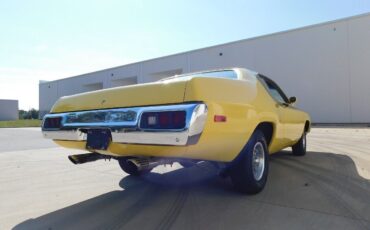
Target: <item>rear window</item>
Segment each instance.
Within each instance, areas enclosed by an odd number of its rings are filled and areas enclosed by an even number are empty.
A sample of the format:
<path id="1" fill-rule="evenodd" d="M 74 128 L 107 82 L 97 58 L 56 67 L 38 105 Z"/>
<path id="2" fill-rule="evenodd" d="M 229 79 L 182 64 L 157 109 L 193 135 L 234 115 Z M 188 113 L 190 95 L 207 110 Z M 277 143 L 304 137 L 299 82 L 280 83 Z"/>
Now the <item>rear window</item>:
<path id="1" fill-rule="evenodd" d="M 209 77 L 222 78 L 233 79 L 237 79 L 238 77 L 236 72 L 232 70 L 225 70 L 221 71 L 203 72 L 188 74 L 177 76 L 172 77 L 163 79 L 161 80 L 167 80 L 177 78 L 181 78 L 181 79 L 185 78 L 200 77 Z"/>
<path id="2" fill-rule="evenodd" d="M 209 72 L 199 73 L 188 75 L 190 76 L 194 76 L 209 77 L 226 78 L 233 79 L 237 79 L 237 75 L 235 71 L 231 70 L 228 70 L 224 71 L 219 71 Z"/>

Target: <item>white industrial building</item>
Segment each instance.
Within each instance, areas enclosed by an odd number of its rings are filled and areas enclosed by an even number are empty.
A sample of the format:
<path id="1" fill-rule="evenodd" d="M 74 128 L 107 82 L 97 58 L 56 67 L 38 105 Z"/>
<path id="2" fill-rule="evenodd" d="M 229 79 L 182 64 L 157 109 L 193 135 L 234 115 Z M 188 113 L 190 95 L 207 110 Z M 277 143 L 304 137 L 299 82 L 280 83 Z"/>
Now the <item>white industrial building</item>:
<path id="1" fill-rule="evenodd" d="M 4 121 L 17 120 L 19 116 L 18 113 L 18 100 L 10 100 L 0 99 L 0 121 Z"/>
<path id="2" fill-rule="evenodd" d="M 54 102 L 61 96 L 107 88 L 155 81 L 176 74 L 228 67 L 244 67 L 261 73 L 275 80 L 289 96 L 296 96 L 298 100 L 297 106 L 307 111 L 311 114 L 314 123 L 370 123 L 370 13 L 339 20 L 248 39 L 149 60 L 49 82 L 39 82 L 39 106 L 41 115 L 47 113 L 51 108 Z"/>

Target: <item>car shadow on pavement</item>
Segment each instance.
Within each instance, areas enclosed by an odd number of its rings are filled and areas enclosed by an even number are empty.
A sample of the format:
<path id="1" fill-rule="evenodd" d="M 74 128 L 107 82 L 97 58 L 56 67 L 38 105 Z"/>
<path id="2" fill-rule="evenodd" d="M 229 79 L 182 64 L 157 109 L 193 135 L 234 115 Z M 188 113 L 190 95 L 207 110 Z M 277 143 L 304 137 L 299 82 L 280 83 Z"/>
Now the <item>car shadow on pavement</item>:
<path id="1" fill-rule="evenodd" d="M 317 152 L 309 152 L 305 157 L 295 157 L 285 150 L 270 157 L 270 171 L 268 181 L 264 190 L 259 194 L 251 196 L 240 194 L 234 190 L 229 180 L 218 177 L 217 171 L 212 164 L 205 162 L 190 168 L 183 168 L 163 174 L 151 173 L 139 178 L 131 176 L 126 176 L 120 181 L 121 191 L 114 191 L 92 198 L 33 219 L 26 220 L 12 229 L 137 229 L 244 229 L 248 228 L 257 229 L 310 229 L 314 228 L 327 229 L 370 229 L 370 181 L 358 175 L 358 169 L 350 157 L 338 154 Z"/>

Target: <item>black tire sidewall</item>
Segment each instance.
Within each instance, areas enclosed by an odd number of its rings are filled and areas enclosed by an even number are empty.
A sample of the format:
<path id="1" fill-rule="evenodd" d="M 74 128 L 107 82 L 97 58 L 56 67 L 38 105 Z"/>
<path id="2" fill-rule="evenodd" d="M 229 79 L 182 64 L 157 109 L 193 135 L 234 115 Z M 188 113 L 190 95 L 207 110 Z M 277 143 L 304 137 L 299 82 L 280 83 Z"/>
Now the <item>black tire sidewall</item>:
<path id="1" fill-rule="evenodd" d="M 307 142 L 306 136 L 306 132 L 304 132 L 299 140 L 296 144 L 292 146 L 292 151 L 293 155 L 298 156 L 302 156 L 306 154 Z"/>
<path id="2" fill-rule="evenodd" d="M 249 194 L 254 194 L 260 192 L 264 187 L 266 183 L 269 169 L 269 155 L 267 145 L 263 134 L 260 130 L 256 130 L 252 135 L 250 139 L 245 147 L 240 154 L 233 167 L 231 173 L 231 178 L 236 188 L 240 191 Z M 253 151 L 255 146 L 259 141 L 264 149 L 264 153 L 265 165 L 263 175 L 259 181 L 254 178 L 252 165 L 253 157 Z"/>
<path id="3" fill-rule="evenodd" d="M 137 170 L 136 170 L 128 164 L 127 159 L 122 159 L 118 160 L 119 165 L 122 170 L 126 173 L 130 175 L 137 176 L 141 175 L 144 172 L 141 172 Z"/>

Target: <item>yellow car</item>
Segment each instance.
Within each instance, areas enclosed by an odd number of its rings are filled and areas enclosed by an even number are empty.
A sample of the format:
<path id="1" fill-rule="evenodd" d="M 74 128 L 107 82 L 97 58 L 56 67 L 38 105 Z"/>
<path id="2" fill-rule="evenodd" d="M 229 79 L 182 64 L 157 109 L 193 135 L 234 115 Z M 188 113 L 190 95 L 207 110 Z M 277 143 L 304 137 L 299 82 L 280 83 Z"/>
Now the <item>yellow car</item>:
<path id="1" fill-rule="evenodd" d="M 79 164 L 100 159 L 112 158 L 118 160 L 120 166 L 127 174 L 138 175 L 148 172 L 157 165 L 178 162 L 185 167 L 201 161 L 217 162 L 225 176 L 230 176 L 233 183 L 239 191 L 250 194 L 257 193 L 263 189 L 267 180 L 269 155 L 291 146 L 294 155 L 304 155 L 306 151 L 306 134 L 310 129 L 310 119 L 308 114 L 294 107 L 295 97 L 288 98 L 274 81 L 262 75 L 243 68 L 233 68 L 174 76 L 157 82 L 107 89 L 60 98 L 43 120 L 42 131 L 44 137 L 54 140 L 58 145 L 69 148 L 86 150 L 90 153 L 68 156 L 73 163 Z"/>

